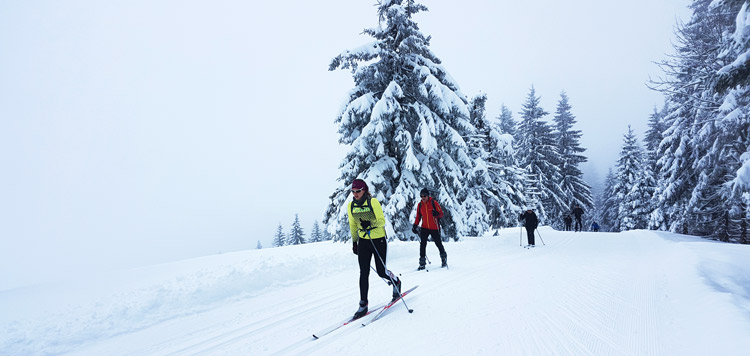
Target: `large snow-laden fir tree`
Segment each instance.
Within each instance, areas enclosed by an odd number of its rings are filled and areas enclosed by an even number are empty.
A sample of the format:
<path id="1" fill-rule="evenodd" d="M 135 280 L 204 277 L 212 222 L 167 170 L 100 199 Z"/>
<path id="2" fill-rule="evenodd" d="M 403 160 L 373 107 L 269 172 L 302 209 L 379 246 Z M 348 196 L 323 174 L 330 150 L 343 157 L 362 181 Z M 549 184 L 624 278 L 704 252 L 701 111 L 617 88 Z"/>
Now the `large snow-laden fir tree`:
<path id="1" fill-rule="evenodd" d="M 742 113 L 746 108 L 747 95 L 743 95 L 744 80 L 736 81 L 720 80 L 723 73 L 742 73 L 731 69 L 733 63 L 745 63 L 732 57 L 735 42 L 736 26 L 746 20 L 740 20 L 746 2 L 732 1 L 695 0 L 690 7 L 694 12 L 690 20 L 679 28 L 676 52 L 672 60 L 661 62 L 668 79 L 657 83 L 657 89 L 666 95 L 670 108 L 665 120 L 666 128 L 658 152 L 658 199 L 651 226 L 664 226 L 671 231 L 709 236 L 725 239 L 739 234 L 741 220 L 746 218 L 747 213 L 739 194 L 730 188 L 742 164 L 741 155 L 748 150 L 747 127 L 747 115 Z M 726 87 L 727 83 L 734 83 L 735 87 Z"/>
<path id="2" fill-rule="evenodd" d="M 426 11 L 426 7 L 411 0 L 383 0 L 378 3 L 379 26 L 363 31 L 375 40 L 352 51 L 346 51 L 332 60 L 329 70 L 351 69 L 355 86 L 336 121 L 339 126 L 340 143 L 349 145 L 350 149 L 341 165 L 340 185 L 331 196 L 324 223 L 337 241 L 346 240 L 350 237 L 346 211 L 350 194 L 350 184 L 354 178 L 364 179 L 370 186 L 371 191 L 382 203 L 387 221 L 391 222 L 398 239 L 416 238 L 410 233 L 421 188 L 430 187 L 446 213 L 441 221 L 443 239 L 458 238 L 469 231 L 465 206 L 457 199 L 465 194 L 464 180 L 466 173 L 471 171 L 476 163 L 469 156 L 464 138 L 474 134 L 474 128 L 469 121 L 468 101 L 436 56 L 428 49 L 430 38 L 423 35 L 412 18 L 417 12 Z"/>
<path id="3" fill-rule="evenodd" d="M 721 155 L 727 158 L 727 175 L 732 178 L 730 189 L 722 189 L 723 198 L 731 202 L 730 210 L 726 212 L 724 221 L 732 222 L 721 227 L 718 237 L 725 241 L 733 240 L 748 244 L 750 238 L 743 229 L 750 217 L 750 163 L 750 105 L 750 0 L 724 0 L 713 3 L 731 13 L 736 9 L 735 26 L 734 31 L 729 33 L 721 54 L 729 63 L 718 71 L 713 88 L 722 99 L 717 115 L 717 123 L 721 130 L 715 144 L 723 144 Z"/>
<path id="4" fill-rule="evenodd" d="M 488 208 L 493 209 L 485 203 L 492 194 L 493 183 L 490 175 L 489 168 L 485 163 L 489 155 L 487 135 L 490 128 L 485 116 L 487 96 L 483 94 L 478 94 L 470 101 L 469 108 L 470 114 L 469 118 L 472 125 L 476 128 L 476 133 L 464 139 L 468 145 L 469 157 L 475 161 L 474 169 L 466 173 L 464 195 L 460 197 L 467 215 L 468 234 L 474 236 L 480 236 L 491 228 L 488 213 Z"/>
<path id="5" fill-rule="evenodd" d="M 516 225 L 518 216 L 523 209 L 525 200 L 523 172 L 516 166 L 513 145 L 513 137 L 509 134 L 502 132 L 499 123 L 488 119 L 485 114 L 487 97 L 483 93 L 472 98 L 470 106 L 470 117 L 472 125 L 476 128 L 476 133 L 468 140 L 471 157 L 476 160 L 475 169 L 467 175 L 467 188 L 475 193 L 468 196 L 480 197 L 482 201 L 478 203 L 473 199 L 465 203 L 470 222 L 480 219 L 478 213 L 484 213 L 486 218 L 474 224 L 470 224 L 471 234 L 480 235 L 489 228 L 502 228 Z M 471 209 L 470 205 L 480 205 L 477 209 Z M 477 217 L 472 219 L 472 213 Z"/>
<path id="6" fill-rule="evenodd" d="M 525 169 L 527 190 L 531 188 L 540 191 L 539 201 L 535 201 L 527 195 L 527 203 L 536 213 L 540 220 L 540 224 L 559 225 L 561 216 L 569 211 L 568 203 L 565 198 L 561 185 L 560 158 L 551 125 L 542 119 L 548 114 L 540 105 L 540 98 L 536 96 L 535 90 L 532 86 L 520 113 L 521 117 L 516 131 L 517 145 L 517 156 L 520 168 Z"/>
<path id="7" fill-rule="evenodd" d="M 561 92 L 554 118 L 557 141 L 557 150 L 560 157 L 561 189 L 571 210 L 576 204 L 580 204 L 585 211 L 590 211 L 593 206 L 593 200 L 591 192 L 591 187 L 584 181 L 582 172 L 578 166 L 587 161 L 586 157 L 580 154 L 586 150 L 580 144 L 580 139 L 582 135 L 581 131 L 573 128 L 576 123 L 575 117 L 571 111 L 572 109 L 566 92 Z"/>
<path id="8" fill-rule="evenodd" d="M 615 225 L 621 231 L 646 228 L 650 217 L 650 202 L 652 195 L 647 177 L 643 151 L 631 127 L 629 125 L 628 132 L 624 137 L 624 141 L 618 162 L 613 195 L 616 199 L 617 209 L 617 219 Z"/>
<path id="9" fill-rule="evenodd" d="M 620 231 L 618 219 L 618 200 L 616 196 L 615 189 L 616 183 L 617 185 L 616 177 L 611 168 L 610 168 L 606 177 L 604 187 L 602 191 L 600 200 L 602 204 L 600 210 L 599 224 L 602 231 L 616 232 Z"/>

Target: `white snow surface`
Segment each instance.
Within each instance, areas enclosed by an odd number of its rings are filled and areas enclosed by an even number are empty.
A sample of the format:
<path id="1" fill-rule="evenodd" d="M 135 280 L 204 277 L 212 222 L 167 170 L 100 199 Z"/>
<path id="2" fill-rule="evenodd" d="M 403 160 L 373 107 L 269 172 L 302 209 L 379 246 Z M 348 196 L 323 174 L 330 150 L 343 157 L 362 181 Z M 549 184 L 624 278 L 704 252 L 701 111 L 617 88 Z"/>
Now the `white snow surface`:
<path id="1" fill-rule="evenodd" d="M 428 246 L 429 272 L 417 272 L 418 242 L 389 242 L 388 267 L 402 278 L 404 288 L 420 286 L 404 300 L 414 312 L 408 313 L 402 302 L 394 306 L 383 318 L 363 328 L 357 321 L 315 341 L 311 335 L 351 316 L 358 305 L 358 268 L 350 244 L 328 242 L 222 254 L 27 288 L 0 292 L 0 355 L 607 355 L 747 355 L 750 342 L 750 246 L 719 243 L 682 235 L 641 230 L 622 233 L 560 232 L 542 226 L 536 249 L 520 248 L 520 228 L 500 230 L 499 236 L 473 237 L 446 243 L 450 268 L 439 268 L 437 250 L 432 242 Z M 370 276 L 370 305 L 375 305 L 390 299 L 391 289 L 373 272 Z"/>

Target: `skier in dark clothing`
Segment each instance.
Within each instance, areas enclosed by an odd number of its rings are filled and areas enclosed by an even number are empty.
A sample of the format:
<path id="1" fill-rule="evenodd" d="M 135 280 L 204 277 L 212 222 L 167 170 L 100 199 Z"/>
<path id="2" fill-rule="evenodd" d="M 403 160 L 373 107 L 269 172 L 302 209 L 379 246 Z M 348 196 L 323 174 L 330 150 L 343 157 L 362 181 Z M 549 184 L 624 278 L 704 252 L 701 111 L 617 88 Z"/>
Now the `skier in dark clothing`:
<path id="1" fill-rule="evenodd" d="M 519 221 L 523 221 L 524 226 L 527 232 L 528 243 L 530 247 L 535 247 L 534 236 L 534 232 L 538 225 L 538 219 L 535 213 L 531 209 L 527 209 L 527 211 L 519 215 Z"/>
<path id="2" fill-rule="evenodd" d="M 358 255 L 358 260 L 360 272 L 359 278 L 360 298 L 359 307 L 353 318 L 363 317 L 368 311 L 368 297 L 370 265 L 371 261 L 374 256 L 377 275 L 393 284 L 393 300 L 400 296 L 401 286 L 401 279 L 388 270 L 385 265 L 387 249 L 384 213 L 378 200 L 371 196 L 366 182 L 360 179 L 355 179 L 352 184 L 352 192 L 353 198 L 348 207 L 348 217 L 353 245 L 353 253 Z"/>
<path id="3" fill-rule="evenodd" d="M 565 232 L 566 231 L 571 231 L 572 229 L 572 218 L 569 214 L 564 217 Z"/>
<path id="4" fill-rule="evenodd" d="M 417 204 L 417 210 L 416 219 L 413 225 L 412 231 L 420 237 L 420 254 L 418 270 L 424 270 L 426 259 L 426 248 L 428 237 L 432 236 L 432 239 L 435 243 L 439 251 L 442 263 L 442 267 L 447 267 L 447 254 L 442 243 L 439 225 L 439 219 L 443 217 L 443 213 L 439 204 L 431 197 L 428 189 L 425 188 L 420 191 L 421 202 Z M 420 219 L 422 223 L 421 229 L 419 226 Z"/>
<path id="5" fill-rule="evenodd" d="M 582 231 L 582 224 L 581 220 L 582 216 L 584 213 L 583 209 L 581 208 L 579 204 L 576 204 L 574 210 L 573 208 L 572 212 L 575 217 L 576 222 L 575 223 L 575 231 L 577 232 Z"/>

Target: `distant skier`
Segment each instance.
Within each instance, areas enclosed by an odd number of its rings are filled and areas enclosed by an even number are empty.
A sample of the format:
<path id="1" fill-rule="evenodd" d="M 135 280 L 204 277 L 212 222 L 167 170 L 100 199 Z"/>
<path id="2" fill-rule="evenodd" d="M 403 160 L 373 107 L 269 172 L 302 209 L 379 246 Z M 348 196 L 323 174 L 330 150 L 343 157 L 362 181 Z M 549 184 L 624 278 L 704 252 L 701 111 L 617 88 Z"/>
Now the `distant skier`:
<path id="1" fill-rule="evenodd" d="M 534 237 L 534 232 L 538 225 L 538 219 L 536 215 L 532 210 L 533 209 L 528 208 L 524 213 L 520 214 L 519 221 L 522 221 L 527 232 L 528 245 L 532 247 L 535 246 Z"/>
<path id="2" fill-rule="evenodd" d="M 387 248 L 384 213 L 378 200 L 371 196 L 366 182 L 360 179 L 355 179 L 352 184 L 353 201 L 349 203 L 348 216 L 350 230 L 353 242 L 353 253 L 358 255 L 358 260 L 360 272 L 359 280 L 360 296 L 359 309 L 354 313 L 354 318 L 358 318 L 367 314 L 370 265 L 373 255 L 375 255 L 375 264 L 377 273 L 380 277 L 389 281 L 393 284 L 393 299 L 399 297 L 401 289 L 401 280 L 385 267 Z"/>
<path id="3" fill-rule="evenodd" d="M 566 231 L 571 231 L 572 229 L 572 223 L 573 219 L 572 218 L 569 214 L 564 217 L 565 232 Z"/>
<path id="4" fill-rule="evenodd" d="M 591 226 L 591 230 L 594 232 L 599 232 L 600 227 L 597 222 L 593 222 Z"/>
<path id="5" fill-rule="evenodd" d="M 576 204 L 574 209 L 572 211 L 576 221 L 575 224 L 575 231 L 577 232 L 582 231 L 582 224 L 581 220 L 582 216 L 584 213 L 583 209 L 581 208 L 579 204 Z"/>
<path id="6" fill-rule="evenodd" d="M 420 192 L 421 201 L 417 204 L 417 210 L 416 219 L 413 225 L 412 231 L 420 237 L 420 254 L 418 270 L 424 270 L 426 259 L 426 246 L 428 241 L 428 237 L 431 236 L 439 251 L 442 263 L 441 267 L 447 267 L 447 254 L 442 243 L 439 224 L 439 219 L 443 217 L 443 213 L 439 204 L 431 197 L 428 189 L 424 188 Z M 421 228 L 419 227 L 420 219 L 422 223 Z"/>

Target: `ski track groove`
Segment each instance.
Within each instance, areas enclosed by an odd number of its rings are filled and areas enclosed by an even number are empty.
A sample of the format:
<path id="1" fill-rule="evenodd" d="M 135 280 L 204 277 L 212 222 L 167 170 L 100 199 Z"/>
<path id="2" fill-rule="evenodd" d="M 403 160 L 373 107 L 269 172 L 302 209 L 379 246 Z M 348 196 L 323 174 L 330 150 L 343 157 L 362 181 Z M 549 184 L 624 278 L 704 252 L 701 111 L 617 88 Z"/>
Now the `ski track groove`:
<path id="1" fill-rule="evenodd" d="M 544 349 L 550 345 L 536 345 L 523 339 L 520 346 L 524 353 L 551 355 L 659 355 L 661 351 L 658 330 L 658 309 L 656 299 L 656 280 L 647 276 L 650 271 L 649 266 L 638 264 L 634 255 L 632 259 L 634 263 L 620 268 L 638 268 L 636 274 L 611 271 L 606 274 L 596 271 L 597 267 L 575 270 L 565 267 L 564 260 L 567 248 L 582 248 L 576 238 L 576 233 L 557 235 L 566 238 L 553 240 L 543 247 L 555 247 L 541 251 L 535 247 L 535 258 L 555 259 L 560 258 L 560 272 L 572 276 L 581 276 L 581 278 L 563 278 L 569 285 L 556 284 L 553 289 L 560 294 L 560 298 L 553 299 L 554 309 L 562 312 L 558 314 L 549 314 L 541 307 L 537 316 L 547 327 L 525 325 L 531 335 L 543 335 L 548 334 L 555 339 L 556 348 Z M 596 262 L 606 263 L 606 259 Z"/>
<path id="2" fill-rule="evenodd" d="M 225 325 L 233 320 L 225 320 L 185 334 L 181 334 L 164 342 L 151 346 L 147 349 L 137 351 L 128 355 L 187 355 L 201 355 L 221 347 L 251 336 L 260 332 L 264 329 L 278 325 L 306 314 L 328 303 L 346 298 L 347 296 L 333 297 L 344 294 L 339 291 L 335 291 L 301 305 L 287 308 L 283 304 L 298 303 L 298 298 L 291 298 L 278 305 L 278 310 L 284 311 L 271 314 L 260 320 L 254 320 L 247 324 L 235 327 L 228 331 L 224 328 L 218 328 L 223 333 L 217 334 L 205 333 L 210 330 L 217 330 L 217 326 Z M 173 348 L 177 347 L 181 349 L 170 351 L 164 349 Z M 183 340 L 191 340 L 187 347 Z"/>

